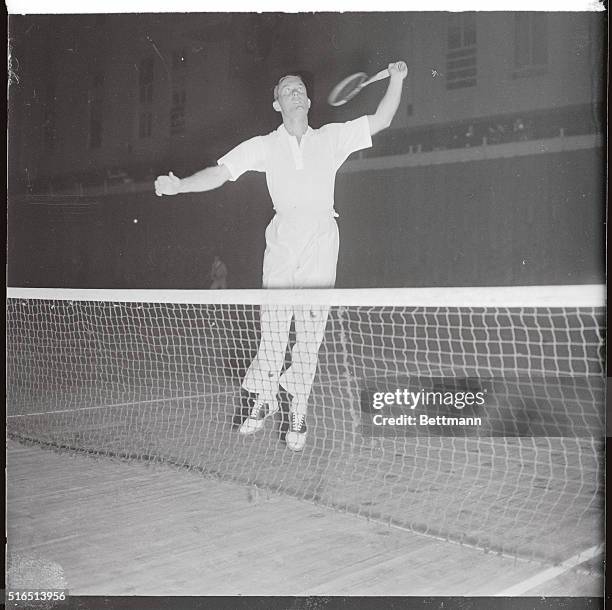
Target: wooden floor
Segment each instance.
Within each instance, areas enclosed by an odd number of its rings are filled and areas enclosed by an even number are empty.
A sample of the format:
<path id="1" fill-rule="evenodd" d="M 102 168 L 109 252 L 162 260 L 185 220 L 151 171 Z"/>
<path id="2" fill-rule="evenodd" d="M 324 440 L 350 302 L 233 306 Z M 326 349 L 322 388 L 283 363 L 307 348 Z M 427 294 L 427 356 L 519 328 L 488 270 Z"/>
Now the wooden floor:
<path id="1" fill-rule="evenodd" d="M 385 526 L 347 514 L 336 513 L 290 497 L 276 496 L 162 465 L 152 466 L 56 452 L 9 441 L 7 450 L 8 588 L 61 587 L 76 595 L 364 595 L 464 596 L 493 595 L 527 581 L 545 569 L 541 565 L 512 560 Z M 523 593 L 529 595 L 603 595 L 603 579 L 599 563 L 589 572 L 580 569 L 547 579 Z"/>

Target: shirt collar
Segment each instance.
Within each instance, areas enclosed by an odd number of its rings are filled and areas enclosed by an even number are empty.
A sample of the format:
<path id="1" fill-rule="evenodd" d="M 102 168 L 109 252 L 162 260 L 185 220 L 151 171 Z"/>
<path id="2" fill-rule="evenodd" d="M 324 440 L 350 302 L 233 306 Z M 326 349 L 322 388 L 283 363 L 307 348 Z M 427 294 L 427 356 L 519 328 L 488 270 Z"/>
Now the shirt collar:
<path id="1" fill-rule="evenodd" d="M 277 130 L 279 133 L 283 134 L 284 137 L 289 138 L 295 138 L 295 136 L 291 135 L 287 130 L 283 123 L 281 123 Z M 302 137 L 305 137 L 309 135 L 313 132 L 313 129 L 312 129 L 309 124 L 306 131 Z"/>

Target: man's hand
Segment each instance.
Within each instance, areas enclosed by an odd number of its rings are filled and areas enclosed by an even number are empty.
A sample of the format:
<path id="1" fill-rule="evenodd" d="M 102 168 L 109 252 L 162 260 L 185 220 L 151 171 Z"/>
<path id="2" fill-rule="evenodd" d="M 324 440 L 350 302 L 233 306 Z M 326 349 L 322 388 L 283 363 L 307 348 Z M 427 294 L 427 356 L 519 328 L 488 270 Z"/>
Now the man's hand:
<path id="1" fill-rule="evenodd" d="M 389 74 L 391 79 L 397 79 L 402 80 L 406 78 L 407 74 L 407 67 L 406 63 L 402 61 L 397 61 L 399 62 L 390 63 L 388 67 Z"/>
<path id="2" fill-rule="evenodd" d="M 155 192 L 157 196 L 168 195 L 175 195 L 181 192 L 180 187 L 181 180 L 171 172 L 166 176 L 159 176 L 155 181 Z"/>

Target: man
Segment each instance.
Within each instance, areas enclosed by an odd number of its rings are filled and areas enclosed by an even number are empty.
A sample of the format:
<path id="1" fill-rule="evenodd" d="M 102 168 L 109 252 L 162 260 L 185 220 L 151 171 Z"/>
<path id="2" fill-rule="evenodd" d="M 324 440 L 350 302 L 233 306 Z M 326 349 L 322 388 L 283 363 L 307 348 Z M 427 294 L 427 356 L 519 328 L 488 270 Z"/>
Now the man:
<path id="1" fill-rule="evenodd" d="M 335 123 L 313 130 L 308 124 L 308 112 L 311 104 L 302 77 L 292 75 L 282 76 L 274 90 L 273 108 L 282 115 L 282 124 L 274 132 L 247 140 L 219 159 L 216 166 L 206 168 L 187 178 L 180 179 L 172 174 L 158 177 L 154 184 L 157 196 L 211 190 L 236 179 L 248 170 L 264 172 L 276 213 L 266 230 L 266 247 L 263 266 L 263 288 L 334 288 L 339 242 L 333 198 L 336 171 L 351 153 L 372 146 L 371 136 L 389 126 L 398 108 L 407 67 L 403 62 L 389 64 L 390 77 L 387 90 L 375 113 L 343 124 Z M 329 308 L 264 306 L 261 310 L 261 340 L 258 352 L 245 376 L 242 387 L 257 396 L 248 416 L 240 427 L 240 434 L 251 434 L 262 429 L 266 418 L 278 412 L 277 392 L 280 384 L 291 396 L 289 429 L 285 437 L 287 447 L 295 451 L 303 450 L 307 431 L 305 422 L 307 403 L 316 369 L 318 353 L 324 334 Z M 291 365 L 281 377 L 292 317 L 295 321 L 296 341 L 291 354 Z"/>
<path id="2" fill-rule="evenodd" d="M 212 281 L 210 289 L 227 289 L 227 268 L 225 264 L 218 255 L 215 255 L 210 274 Z"/>

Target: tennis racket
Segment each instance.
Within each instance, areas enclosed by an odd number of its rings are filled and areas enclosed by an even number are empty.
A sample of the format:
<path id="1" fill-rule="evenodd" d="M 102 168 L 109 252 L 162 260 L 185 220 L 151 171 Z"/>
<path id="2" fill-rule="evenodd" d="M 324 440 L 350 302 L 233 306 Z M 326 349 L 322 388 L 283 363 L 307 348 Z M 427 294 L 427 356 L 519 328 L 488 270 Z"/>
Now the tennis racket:
<path id="1" fill-rule="evenodd" d="M 352 99 L 365 87 L 370 84 L 389 77 L 390 75 L 388 69 L 383 69 L 372 77 L 368 78 L 366 73 L 361 72 L 350 75 L 338 83 L 332 90 L 328 98 L 328 103 L 332 106 L 340 106 L 346 103 Z"/>

